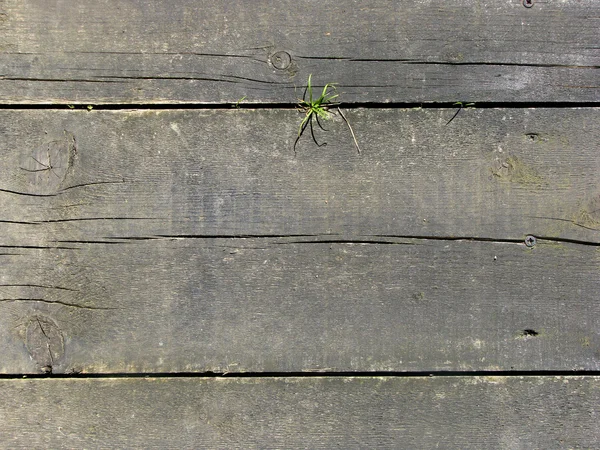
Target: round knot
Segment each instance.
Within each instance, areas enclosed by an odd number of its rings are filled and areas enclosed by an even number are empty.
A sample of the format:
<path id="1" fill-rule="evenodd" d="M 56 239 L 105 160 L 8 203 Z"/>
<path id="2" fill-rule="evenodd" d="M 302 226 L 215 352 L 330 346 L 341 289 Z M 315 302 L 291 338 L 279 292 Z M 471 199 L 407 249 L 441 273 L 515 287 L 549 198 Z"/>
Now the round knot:
<path id="1" fill-rule="evenodd" d="M 269 59 L 271 63 L 276 69 L 281 70 L 285 70 L 290 66 L 292 59 L 290 54 L 284 51 L 278 51 L 271 55 Z"/>

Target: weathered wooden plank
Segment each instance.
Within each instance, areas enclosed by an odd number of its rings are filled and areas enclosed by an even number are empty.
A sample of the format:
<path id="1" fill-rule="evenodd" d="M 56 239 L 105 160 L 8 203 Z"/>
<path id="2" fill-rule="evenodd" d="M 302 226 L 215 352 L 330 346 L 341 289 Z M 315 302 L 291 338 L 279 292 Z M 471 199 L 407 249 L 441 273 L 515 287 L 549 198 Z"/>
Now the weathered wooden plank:
<path id="1" fill-rule="evenodd" d="M 9 373 L 62 372 L 126 372 L 360 370 L 465 370 L 598 369 L 600 365 L 597 293 L 599 289 L 599 187 L 598 109 L 464 110 L 447 126 L 452 110 L 359 110 L 346 112 L 364 148 L 358 156 L 344 122 L 338 118 L 329 124 L 328 147 L 318 148 L 304 135 L 295 158 L 292 146 L 300 117 L 295 111 L 3 111 L 0 159 L 1 254 L 1 341 L 5 352 L 0 371 Z M 539 239 L 531 249 L 523 243 L 528 232 Z"/>
<path id="2" fill-rule="evenodd" d="M 69 0 L 3 0 L 0 4 L 0 103 L 174 103 L 183 102 L 234 103 L 244 96 L 251 102 L 296 102 L 295 87 L 303 88 L 309 73 L 315 74 L 316 83 L 339 82 L 345 102 L 555 101 L 600 101 L 597 70 L 600 66 L 600 4 L 594 0 L 564 0 L 558 3 L 533 1 L 533 8 L 524 7 L 522 0 L 497 0 L 399 1 L 373 0 L 365 4 L 327 0 L 315 2 L 280 0 L 276 7 L 269 1 L 214 0 L 209 2 L 182 0 L 168 2 L 80 0 L 75 7 Z"/>
<path id="3" fill-rule="evenodd" d="M 0 290 L 0 344 L 3 349 L 0 371 L 6 373 L 88 373 L 366 371 L 554 370 L 600 369 L 600 331 L 596 318 L 600 317 L 600 253 L 597 247 L 539 241 L 533 249 L 516 243 L 428 240 L 389 240 L 378 243 L 329 242 L 313 238 L 209 239 L 181 238 L 125 241 L 94 244 L 60 244 L 61 249 L 4 249 L 17 254 L 0 256 L 3 266 Z"/>
<path id="4" fill-rule="evenodd" d="M 302 116 L 294 110 L 136 111 L 0 111 L 0 203 L 4 232 L 0 234 L 0 245 L 46 245 L 50 242 L 76 240 L 109 240 L 114 237 L 195 236 L 335 235 L 339 237 L 367 239 L 371 236 L 456 237 L 523 241 L 527 235 L 600 244 L 600 127 L 600 108 L 551 109 L 465 109 L 447 126 L 455 111 L 442 109 L 382 110 L 359 109 L 346 111 L 364 151 L 358 155 L 347 126 L 338 115 L 326 125 L 330 132 L 316 131 L 318 140 L 329 144 L 318 149 L 307 130 L 294 153 L 293 146 Z"/>
<path id="5" fill-rule="evenodd" d="M 218 448 L 347 448 L 458 448 L 462 449 L 595 448 L 600 437 L 600 379 L 596 377 L 552 377 L 336 378 L 176 379 L 90 379 L 0 380 L 0 391 L 4 400 L 0 405 L 2 448 Z"/>

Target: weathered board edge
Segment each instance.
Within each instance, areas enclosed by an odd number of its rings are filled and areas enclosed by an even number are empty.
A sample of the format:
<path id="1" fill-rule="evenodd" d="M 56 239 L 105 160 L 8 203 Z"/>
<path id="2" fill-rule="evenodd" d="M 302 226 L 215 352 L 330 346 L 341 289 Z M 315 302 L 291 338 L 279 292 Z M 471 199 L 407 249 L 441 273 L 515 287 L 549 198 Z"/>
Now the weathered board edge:
<path id="1" fill-rule="evenodd" d="M 4 437 L 0 447 L 13 449 L 93 447 L 178 448 L 463 448 L 483 449 L 548 448 L 594 448 L 600 438 L 599 412 L 600 396 L 600 377 L 531 377 L 496 377 L 354 378 L 350 377 L 213 379 L 191 378 L 167 378 L 0 380 L 0 392 L 4 400 L 0 405 L 0 434 Z"/>
<path id="2" fill-rule="evenodd" d="M 384 0 L 374 0 L 356 9 L 344 2 L 326 1 L 308 4 L 291 0 L 279 2 L 275 10 L 267 0 L 252 2 L 252 8 L 245 7 L 243 1 L 216 0 L 208 3 L 186 0 L 149 6 L 142 2 L 113 2 L 106 4 L 89 0 L 78 2 L 78 9 L 41 0 L 0 4 L 1 53 L 0 104 L 37 103 L 62 104 L 79 103 L 222 103 L 234 105 L 241 99 L 252 102 L 296 102 L 311 72 L 316 86 L 336 81 L 344 94 L 339 100 L 346 102 L 450 102 L 497 101 L 596 102 L 600 99 L 596 73 L 599 66 L 598 3 L 591 1 L 537 2 L 529 9 L 519 0 L 421 2 L 405 0 L 392 5 Z"/>

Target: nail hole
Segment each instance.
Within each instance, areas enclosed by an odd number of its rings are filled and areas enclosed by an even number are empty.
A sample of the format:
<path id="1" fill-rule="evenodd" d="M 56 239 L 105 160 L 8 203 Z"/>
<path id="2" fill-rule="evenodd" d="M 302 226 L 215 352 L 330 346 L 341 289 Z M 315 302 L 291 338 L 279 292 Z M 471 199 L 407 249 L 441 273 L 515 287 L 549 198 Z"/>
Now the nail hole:
<path id="1" fill-rule="evenodd" d="M 526 329 L 522 331 L 522 336 L 536 336 L 540 333 L 532 329 Z"/>

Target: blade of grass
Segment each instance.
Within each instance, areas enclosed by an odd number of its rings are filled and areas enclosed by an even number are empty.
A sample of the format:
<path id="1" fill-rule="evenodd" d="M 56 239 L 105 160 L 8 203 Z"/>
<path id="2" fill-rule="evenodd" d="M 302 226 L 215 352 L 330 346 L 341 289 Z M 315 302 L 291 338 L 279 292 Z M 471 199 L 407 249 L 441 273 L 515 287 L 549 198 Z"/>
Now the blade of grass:
<path id="1" fill-rule="evenodd" d="M 337 107 L 338 111 L 348 126 L 351 133 L 356 147 L 359 155 L 360 153 L 361 155 L 361 151 L 355 135 L 353 130 L 349 122 L 345 116 L 342 112 L 342 111 L 339 106 L 338 109 Z"/>

